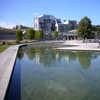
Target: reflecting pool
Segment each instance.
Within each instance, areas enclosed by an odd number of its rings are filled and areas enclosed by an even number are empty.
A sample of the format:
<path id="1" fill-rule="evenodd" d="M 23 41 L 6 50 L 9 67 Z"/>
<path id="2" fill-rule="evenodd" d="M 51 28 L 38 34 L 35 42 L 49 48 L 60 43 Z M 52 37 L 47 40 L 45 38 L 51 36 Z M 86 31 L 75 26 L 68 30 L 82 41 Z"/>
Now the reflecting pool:
<path id="1" fill-rule="evenodd" d="M 85 51 L 87 52 L 79 51 L 59 51 L 54 49 L 50 46 L 43 46 L 45 47 L 39 46 L 26 46 L 28 47 L 24 47 L 19 50 L 18 55 L 15 66 L 15 69 L 13 75 L 12 82 L 10 87 L 10 91 L 7 96 L 8 99 L 13 93 L 14 98 L 15 97 L 20 98 L 20 100 L 100 100 L 100 52 L 95 52 Z M 17 93 L 17 97 L 16 95 Z"/>

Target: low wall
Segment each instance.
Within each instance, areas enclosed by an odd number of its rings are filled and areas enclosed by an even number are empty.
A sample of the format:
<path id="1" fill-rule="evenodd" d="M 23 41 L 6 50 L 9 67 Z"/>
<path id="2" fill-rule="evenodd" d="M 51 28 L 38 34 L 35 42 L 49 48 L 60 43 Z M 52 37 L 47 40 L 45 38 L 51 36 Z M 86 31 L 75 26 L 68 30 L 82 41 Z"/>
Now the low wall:
<path id="1" fill-rule="evenodd" d="M 11 34 L 13 35 L 3 34 L 5 35 L 1 34 L 0 35 L 0 40 L 16 40 L 16 35 L 15 35 Z"/>
<path id="2" fill-rule="evenodd" d="M 0 54 L 0 62 L 1 60 L 0 65 L 0 100 L 4 100 L 6 93 L 10 80 L 14 67 L 15 62 L 17 54 L 19 47 L 20 46 L 14 46 L 10 47 L 4 52 Z"/>

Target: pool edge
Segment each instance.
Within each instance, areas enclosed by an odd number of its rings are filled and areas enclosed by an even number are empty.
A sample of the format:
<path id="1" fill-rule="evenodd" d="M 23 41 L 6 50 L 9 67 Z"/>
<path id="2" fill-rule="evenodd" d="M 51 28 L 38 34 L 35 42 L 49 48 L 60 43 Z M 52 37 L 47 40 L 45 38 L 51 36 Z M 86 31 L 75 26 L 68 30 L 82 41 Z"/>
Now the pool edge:
<path id="1" fill-rule="evenodd" d="M 6 53 L 4 54 L 7 54 L 7 58 L 6 55 L 2 58 L 0 59 L 5 59 L 6 58 L 5 62 L 0 65 L 0 67 L 2 67 L 3 68 L 5 72 L 4 71 L 4 76 L 3 74 L 0 80 L 0 100 L 5 100 L 5 97 L 7 93 L 7 91 L 9 87 L 10 82 L 12 74 L 13 74 L 14 66 L 16 62 L 17 55 L 19 50 L 22 46 L 27 46 L 24 44 L 19 45 L 12 46 L 9 48 L 7 48 L 9 49 L 5 51 Z"/>

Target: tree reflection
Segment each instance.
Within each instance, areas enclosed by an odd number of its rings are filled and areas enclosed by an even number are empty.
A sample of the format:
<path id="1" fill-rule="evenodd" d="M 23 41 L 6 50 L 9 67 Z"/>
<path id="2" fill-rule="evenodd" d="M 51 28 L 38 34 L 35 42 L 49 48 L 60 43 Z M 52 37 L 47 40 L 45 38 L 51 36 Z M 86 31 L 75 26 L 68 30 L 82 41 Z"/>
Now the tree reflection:
<path id="1" fill-rule="evenodd" d="M 49 67 L 50 65 L 55 63 L 56 59 L 56 54 L 55 50 L 51 50 L 50 48 L 46 48 L 41 54 L 40 59 L 40 64 L 41 62 L 44 66 Z"/>
<path id="2" fill-rule="evenodd" d="M 94 53 L 90 52 L 77 52 L 77 57 L 80 63 L 83 68 L 89 68 L 91 64 L 92 54 Z"/>
<path id="3" fill-rule="evenodd" d="M 98 55 L 97 53 L 91 52 L 82 52 L 66 51 L 59 51 L 55 50 L 50 47 L 34 47 L 36 48 L 32 47 L 27 47 L 29 48 L 25 49 L 25 52 L 30 60 L 35 60 L 36 62 L 36 64 L 42 64 L 46 67 L 49 67 L 57 63 L 62 62 L 66 62 L 71 61 L 69 62 L 73 61 L 78 60 L 80 64 L 82 67 L 83 68 L 89 68 L 91 65 L 91 60 L 96 58 Z M 23 49 L 20 49 L 18 55 L 18 56 L 21 60 L 23 57 Z"/>
<path id="4" fill-rule="evenodd" d="M 23 58 L 24 54 L 24 49 L 22 48 L 20 48 L 19 52 L 18 50 L 18 55 L 17 55 L 20 60 Z"/>
<path id="5" fill-rule="evenodd" d="M 33 60 L 35 56 L 35 49 L 30 47 L 29 47 L 27 51 L 26 50 L 27 55 L 30 60 Z"/>

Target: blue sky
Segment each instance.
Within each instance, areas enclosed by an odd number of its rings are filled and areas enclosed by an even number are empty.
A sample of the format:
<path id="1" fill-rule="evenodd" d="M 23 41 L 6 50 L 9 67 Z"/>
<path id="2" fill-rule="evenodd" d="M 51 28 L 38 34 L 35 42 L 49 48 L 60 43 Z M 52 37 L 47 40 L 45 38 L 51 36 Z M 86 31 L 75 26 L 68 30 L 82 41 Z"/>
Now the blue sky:
<path id="1" fill-rule="evenodd" d="M 17 24 L 22 24 L 28 26 L 33 26 L 33 22 L 34 16 L 44 14 L 48 14 L 53 15 L 59 18 L 69 20 L 75 20 L 80 21 L 81 18 L 85 16 L 87 16 L 91 18 L 93 24 L 99 24 L 100 26 L 100 12 L 99 14 L 100 8 L 100 0 L 0 0 L 0 26 L 9 27 L 10 27 Z"/>

